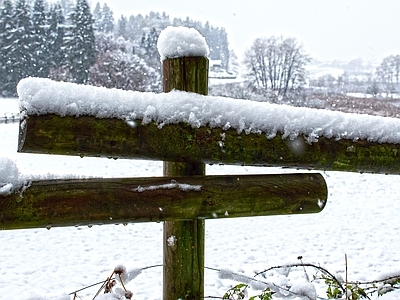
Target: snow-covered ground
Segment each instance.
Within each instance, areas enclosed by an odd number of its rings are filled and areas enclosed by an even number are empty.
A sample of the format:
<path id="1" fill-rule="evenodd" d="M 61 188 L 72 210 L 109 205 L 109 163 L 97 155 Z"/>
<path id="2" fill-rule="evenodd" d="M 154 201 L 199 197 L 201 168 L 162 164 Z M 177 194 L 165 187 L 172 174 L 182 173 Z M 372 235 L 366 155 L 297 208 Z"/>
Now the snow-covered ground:
<path id="1" fill-rule="evenodd" d="M 206 266 L 219 269 L 228 269 L 251 276 L 255 273 L 273 266 L 297 262 L 297 256 L 303 256 L 303 261 L 321 265 L 334 274 L 338 273 L 345 277 L 345 253 L 348 258 L 348 280 L 373 280 L 383 273 L 400 270 L 400 224 L 399 220 L 400 202 L 400 177 L 396 176 L 326 172 L 325 176 L 329 190 L 328 203 L 321 214 L 206 220 Z M 162 224 L 155 223 L 137 224 L 63 228 L 0 231 L 0 299 L 28 299 L 33 295 L 62 295 L 106 279 L 117 264 L 140 268 L 162 264 Z M 162 176 L 162 162 L 52 156 L 16 153 L 18 124 L 9 124 L 0 124 L 0 157 L 8 157 L 15 160 L 21 173 L 34 175 L 48 174 L 114 177 Z M 135 299 L 162 299 L 162 267 L 155 267 L 146 270 L 129 284 Z M 205 270 L 205 296 L 221 296 L 234 282 L 224 279 L 219 279 L 215 271 Z M 207 174 L 274 173 L 283 171 L 276 168 L 218 166 L 207 166 Z M 83 299 L 92 299 L 99 286 L 77 293 Z M 15 113 L 15 100 L 7 100 L 9 104 L 0 106 L 0 116 L 7 110 Z M 289 273 L 290 282 L 305 280 L 303 270 Z M 382 299 L 399 299 L 400 292 L 386 294 Z M 277 283 L 282 282 L 282 275 L 270 273 Z M 318 286 L 319 296 L 326 298 L 322 287 Z M 310 278 L 316 273 L 309 269 Z"/>
<path id="2" fill-rule="evenodd" d="M 14 99 L 4 98 L 0 98 L 0 124 L 5 122 L 6 118 L 9 119 L 13 117 L 17 120 L 19 111 L 17 101 Z"/>

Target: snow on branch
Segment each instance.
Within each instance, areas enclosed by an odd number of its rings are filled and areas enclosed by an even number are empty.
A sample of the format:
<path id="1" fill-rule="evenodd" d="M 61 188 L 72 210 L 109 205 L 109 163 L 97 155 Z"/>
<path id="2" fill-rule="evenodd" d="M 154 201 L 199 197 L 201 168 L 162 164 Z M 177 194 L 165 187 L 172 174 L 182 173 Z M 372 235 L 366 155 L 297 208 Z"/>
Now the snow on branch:
<path id="1" fill-rule="evenodd" d="M 209 52 L 209 49 L 205 39 L 196 29 L 192 28 L 184 27 L 181 26 L 177 27 L 169 26 L 161 32 L 158 39 L 157 46 L 159 52 L 161 57 L 161 62 L 169 58 L 185 57 L 194 56 L 207 56 Z"/>
<path id="2" fill-rule="evenodd" d="M 349 113 L 283 105 L 221 97 L 204 96 L 192 93 L 177 91 L 161 94 L 127 91 L 52 81 L 48 79 L 36 78 L 27 78 L 20 81 L 17 88 L 20 100 L 20 108 L 23 115 L 31 115 L 56 114 L 62 116 L 70 115 L 78 117 L 84 115 L 94 116 L 98 118 L 118 118 L 126 120 L 129 124 L 140 118 L 145 125 L 154 121 L 160 128 L 168 124 L 186 123 L 196 128 L 204 126 L 226 130 L 232 128 L 239 132 L 264 134 L 269 138 L 273 138 L 280 132 L 283 138 L 294 140 L 298 135 L 304 135 L 309 143 L 317 142 L 319 137 L 331 139 L 365 140 L 380 143 L 400 143 L 400 119 Z"/>

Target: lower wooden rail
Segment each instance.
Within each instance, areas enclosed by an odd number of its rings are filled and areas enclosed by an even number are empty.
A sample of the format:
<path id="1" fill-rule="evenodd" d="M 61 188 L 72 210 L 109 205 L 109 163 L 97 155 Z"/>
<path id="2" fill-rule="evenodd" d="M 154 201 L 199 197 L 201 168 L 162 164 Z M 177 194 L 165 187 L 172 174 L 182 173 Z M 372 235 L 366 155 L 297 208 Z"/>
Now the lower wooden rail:
<path id="1" fill-rule="evenodd" d="M 322 174 L 309 173 L 270 175 L 243 175 L 166 177 L 117 179 L 55 180 L 32 182 L 24 192 L 7 195 L 0 195 L 0 225 L 2 229 L 36 228 L 38 227 L 125 223 L 132 222 L 176 221 L 183 220 L 256 216 L 313 213 L 321 212 L 327 200 L 327 187 Z"/>

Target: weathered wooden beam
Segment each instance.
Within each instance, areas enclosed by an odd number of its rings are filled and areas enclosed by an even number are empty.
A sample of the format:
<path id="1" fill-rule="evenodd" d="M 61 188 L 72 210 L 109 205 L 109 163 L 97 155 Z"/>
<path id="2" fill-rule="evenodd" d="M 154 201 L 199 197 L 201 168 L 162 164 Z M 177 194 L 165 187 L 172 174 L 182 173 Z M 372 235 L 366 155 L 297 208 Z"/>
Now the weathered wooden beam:
<path id="1" fill-rule="evenodd" d="M 0 225 L 1 229 L 43 228 L 50 226 L 67 226 L 140 222 L 171 221 L 216 218 L 226 218 L 256 216 L 316 213 L 322 210 L 327 200 L 327 188 L 323 176 L 312 172 L 301 174 L 201 176 L 112 179 L 63 180 L 35 181 L 22 194 L 0 195 Z"/>
<path id="2" fill-rule="evenodd" d="M 169 92 L 174 89 L 182 91 L 193 92 L 204 95 L 208 95 L 208 74 L 209 62 L 206 57 L 194 56 L 189 57 L 180 57 L 167 59 L 163 61 L 163 92 Z"/>
<path id="3" fill-rule="evenodd" d="M 205 223 L 203 219 L 194 219 L 184 221 L 176 220 L 164 222 L 164 241 L 163 245 L 164 253 L 163 278 L 163 300 L 188 299 L 203 299 L 204 295 L 205 231 Z M 163 90 L 166 94 L 174 89 L 206 95 L 208 94 L 208 69 L 209 63 L 207 57 L 186 57 L 170 58 L 163 61 Z M 180 162 L 174 161 L 164 161 L 163 172 L 165 176 L 192 176 L 205 175 L 205 167 L 204 163 L 191 161 Z"/>
<path id="4" fill-rule="evenodd" d="M 239 134 L 233 129 L 227 130 L 206 127 L 194 128 L 185 124 L 165 125 L 160 130 L 154 122 L 143 126 L 140 120 L 128 123 L 119 119 L 100 119 L 88 116 L 84 116 L 77 118 L 68 116 L 46 115 L 41 116 L 31 115 L 24 121 L 20 131 L 19 152 L 45 153 L 86 156 L 98 156 L 118 158 L 136 158 L 182 162 L 195 162 L 274 166 L 339 171 L 384 173 L 393 174 L 400 174 L 400 144 L 384 144 L 374 143 L 363 140 L 340 140 L 321 138 L 316 142 L 309 144 L 301 137 L 293 141 L 284 138 L 278 134 L 275 138 L 269 139 L 263 134 Z"/>

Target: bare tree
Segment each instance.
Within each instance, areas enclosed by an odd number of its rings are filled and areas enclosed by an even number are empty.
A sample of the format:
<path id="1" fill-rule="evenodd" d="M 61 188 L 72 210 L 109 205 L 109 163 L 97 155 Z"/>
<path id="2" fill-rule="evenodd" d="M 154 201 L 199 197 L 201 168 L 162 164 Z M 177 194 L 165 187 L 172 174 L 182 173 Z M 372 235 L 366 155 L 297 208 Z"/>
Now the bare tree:
<path id="1" fill-rule="evenodd" d="M 383 59 L 382 63 L 378 66 L 376 70 L 376 74 L 378 79 L 385 87 L 387 93 L 393 92 L 399 88 L 400 82 L 400 55 L 391 55 Z"/>
<path id="2" fill-rule="evenodd" d="M 298 90 L 302 88 L 305 82 L 305 77 L 306 73 L 305 68 L 306 64 L 311 60 L 308 55 L 304 53 L 303 48 L 294 38 L 271 37 L 269 38 L 257 38 L 253 43 L 250 49 L 246 50 L 244 62 L 247 70 L 246 76 L 255 89 L 266 91 L 272 91 L 279 96 L 286 97 L 289 92 Z"/>

